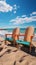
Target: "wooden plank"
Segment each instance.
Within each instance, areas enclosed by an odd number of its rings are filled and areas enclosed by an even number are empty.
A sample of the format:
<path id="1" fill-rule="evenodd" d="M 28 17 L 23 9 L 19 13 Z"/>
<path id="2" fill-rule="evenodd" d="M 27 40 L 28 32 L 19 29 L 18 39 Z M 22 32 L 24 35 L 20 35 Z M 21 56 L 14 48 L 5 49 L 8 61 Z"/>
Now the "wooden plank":
<path id="1" fill-rule="evenodd" d="M 5 34 L 5 36 L 12 35 L 14 34 Z M 20 36 L 25 36 L 25 34 L 19 34 L 21 35 L 17 35 Z M 31 37 L 33 37 L 32 35 Z M 15 36 L 16 36 L 16 35 L 15 34 Z"/>
<path id="2" fill-rule="evenodd" d="M 0 58 L 7 50 L 8 52 L 8 48 L 4 49 L 0 52 Z"/>

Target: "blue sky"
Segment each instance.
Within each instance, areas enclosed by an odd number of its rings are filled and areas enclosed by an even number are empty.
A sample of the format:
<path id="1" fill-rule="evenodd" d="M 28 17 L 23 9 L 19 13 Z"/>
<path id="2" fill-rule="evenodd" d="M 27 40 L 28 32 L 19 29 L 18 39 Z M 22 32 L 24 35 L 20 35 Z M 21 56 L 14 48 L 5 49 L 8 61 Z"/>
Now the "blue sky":
<path id="1" fill-rule="evenodd" d="M 32 26 L 36 27 L 36 0 L 0 0 L 0 28 L 13 28 L 17 27 L 24 28 L 25 27 Z"/>

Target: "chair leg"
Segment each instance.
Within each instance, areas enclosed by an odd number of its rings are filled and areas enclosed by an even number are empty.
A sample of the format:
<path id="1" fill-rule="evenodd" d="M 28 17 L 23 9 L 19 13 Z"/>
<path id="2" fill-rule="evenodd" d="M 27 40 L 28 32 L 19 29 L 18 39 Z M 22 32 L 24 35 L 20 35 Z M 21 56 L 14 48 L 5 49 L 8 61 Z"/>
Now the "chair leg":
<path id="1" fill-rule="evenodd" d="M 5 39 L 5 43 L 6 45 L 6 41 Z"/>
<path id="2" fill-rule="evenodd" d="M 30 44 L 30 54 L 32 49 L 32 44 Z"/>
<path id="3" fill-rule="evenodd" d="M 30 46 L 30 54 L 31 52 L 31 44 Z"/>
<path id="4" fill-rule="evenodd" d="M 16 44 L 16 48 L 19 48 L 19 46 L 20 45 Z"/>
<path id="5" fill-rule="evenodd" d="M 14 48 L 15 47 L 15 43 L 16 43 L 14 39 L 13 44 Z"/>

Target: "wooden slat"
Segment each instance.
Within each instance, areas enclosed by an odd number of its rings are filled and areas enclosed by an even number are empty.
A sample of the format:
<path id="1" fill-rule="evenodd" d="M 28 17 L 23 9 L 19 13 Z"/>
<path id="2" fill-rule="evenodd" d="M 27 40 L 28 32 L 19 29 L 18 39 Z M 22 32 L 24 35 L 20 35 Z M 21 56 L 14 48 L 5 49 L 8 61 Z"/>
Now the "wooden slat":
<path id="1" fill-rule="evenodd" d="M 25 36 L 25 34 L 21 34 L 18 36 Z M 9 35 L 14 35 L 12 34 L 5 34 L 6 36 Z M 15 36 L 16 36 L 16 35 L 15 34 Z"/>

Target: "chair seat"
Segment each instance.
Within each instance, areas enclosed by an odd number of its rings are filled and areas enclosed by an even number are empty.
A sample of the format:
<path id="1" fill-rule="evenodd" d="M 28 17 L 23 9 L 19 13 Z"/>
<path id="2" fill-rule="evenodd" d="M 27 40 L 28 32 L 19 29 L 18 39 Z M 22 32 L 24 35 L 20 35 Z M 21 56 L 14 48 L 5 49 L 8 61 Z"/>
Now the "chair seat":
<path id="1" fill-rule="evenodd" d="M 20 40 L 16 40 L 16 43 L 21 44 L 28 45 L 29 47 L 30 43 L 30 42 Z"/>
<path id="2" fill-rule="evenodd" d="M 9 41 L 13 41 L 13 38 L 5 38 L 5 40 Z"/>

